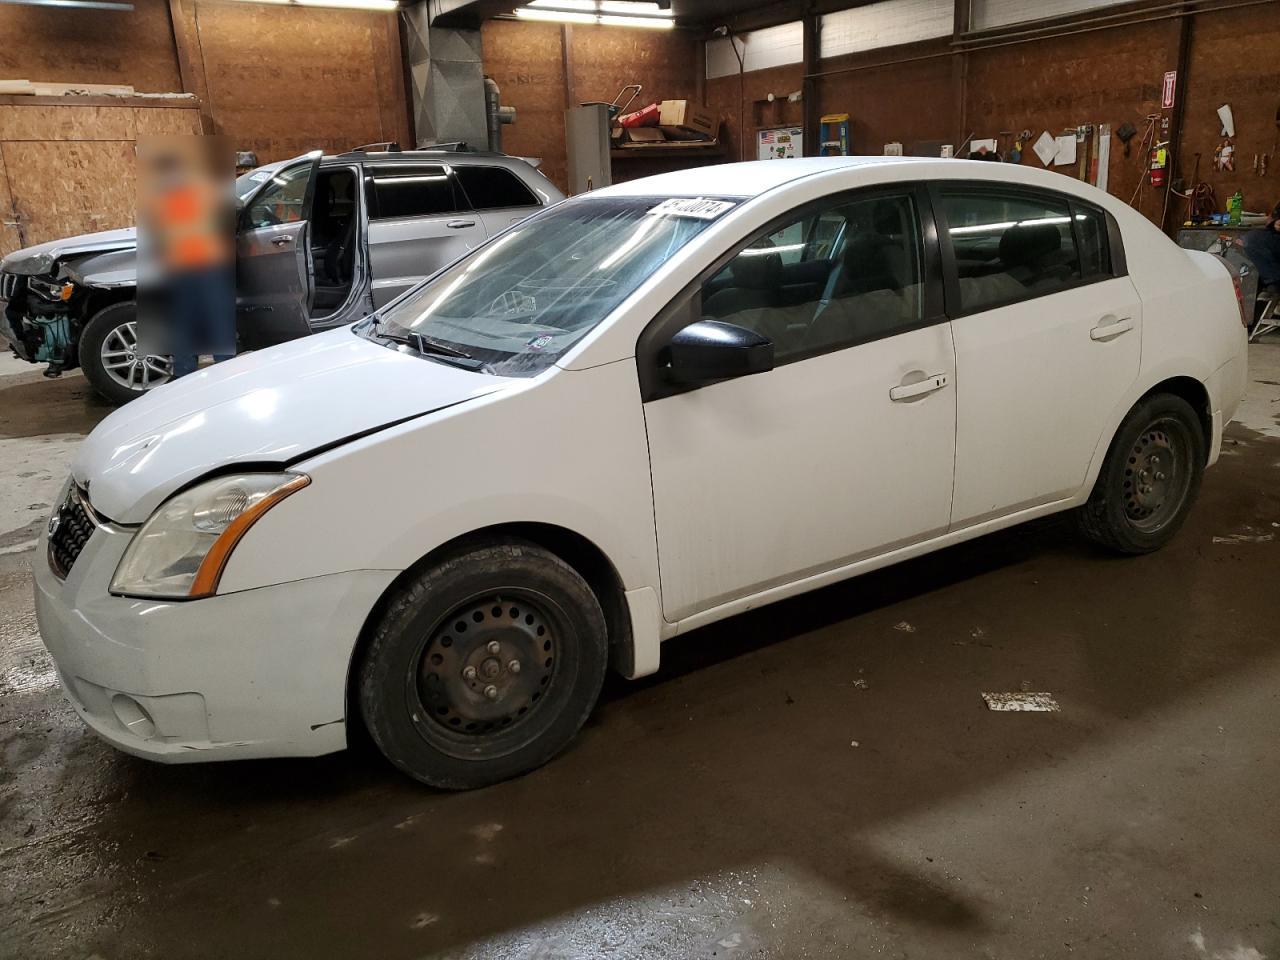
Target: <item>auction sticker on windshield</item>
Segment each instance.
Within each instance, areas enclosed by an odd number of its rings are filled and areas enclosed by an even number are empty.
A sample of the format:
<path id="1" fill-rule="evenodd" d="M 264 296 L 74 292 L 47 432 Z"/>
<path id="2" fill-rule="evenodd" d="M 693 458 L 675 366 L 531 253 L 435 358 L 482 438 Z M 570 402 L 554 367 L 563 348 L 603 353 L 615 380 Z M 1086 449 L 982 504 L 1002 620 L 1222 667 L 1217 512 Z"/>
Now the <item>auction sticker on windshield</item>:
<path id="1" fill-rule="evenodd" d="M 670 198 L 649 210 L 648 214 L 668 216 L 687 217 L 708 220 L 716 218 L 735 205 L 732 201 L 717 200 L 704 198 Z"/>

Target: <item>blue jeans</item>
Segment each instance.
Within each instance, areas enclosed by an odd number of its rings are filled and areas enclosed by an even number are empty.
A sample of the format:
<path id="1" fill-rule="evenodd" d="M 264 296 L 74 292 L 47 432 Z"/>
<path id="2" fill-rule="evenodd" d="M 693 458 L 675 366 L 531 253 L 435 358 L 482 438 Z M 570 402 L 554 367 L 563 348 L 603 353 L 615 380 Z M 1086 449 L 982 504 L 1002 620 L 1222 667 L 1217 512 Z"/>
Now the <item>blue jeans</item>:
<path id="1" fill-rule="evenodd" d="M 236 354 L 234 270 L 230 265 L 172 273 L 168 279 L 171 326 L 170 335 L 173 348 L 173 372 L 175 378 L 194 372 L 201 354 L 212 354 L 216 363 L 229 359 Z"/>

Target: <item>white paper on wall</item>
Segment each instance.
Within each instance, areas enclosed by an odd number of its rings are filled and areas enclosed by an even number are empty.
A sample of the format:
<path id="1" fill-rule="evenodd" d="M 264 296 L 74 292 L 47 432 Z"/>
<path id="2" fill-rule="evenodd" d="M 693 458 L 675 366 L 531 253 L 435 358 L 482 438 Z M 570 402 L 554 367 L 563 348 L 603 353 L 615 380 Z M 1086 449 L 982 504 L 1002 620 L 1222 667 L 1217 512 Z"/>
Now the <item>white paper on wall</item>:
<path id="1" fill-rule="evenodd" d="M 1056 138 L 1057 150 L 1054 160 L 1054 166 L 1061 166 L 1076 163 L 1076 137 L 1073 132 Z"/>
<path id="2" fill-rule="evenodd" d="M 1035 143 L 1033 148 L 1036 154 L 1044 166 L 1048 166 L 1052 163 L 1057 152 L 1058 146 L 1056 139 L 1047 131 L 1044 131 Z"/>

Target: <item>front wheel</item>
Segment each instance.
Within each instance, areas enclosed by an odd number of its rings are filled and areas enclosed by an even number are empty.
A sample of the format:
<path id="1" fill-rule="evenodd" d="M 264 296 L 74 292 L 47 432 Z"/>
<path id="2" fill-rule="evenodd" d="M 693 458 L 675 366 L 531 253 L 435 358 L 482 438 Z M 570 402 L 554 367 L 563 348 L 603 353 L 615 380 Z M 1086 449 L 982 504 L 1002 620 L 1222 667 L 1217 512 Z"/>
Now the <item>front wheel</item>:
<path id="1" fill-rule="evenodd" d="M 172 379 L 172 361 L 167 357 L 143 355 L 138 352 L 137 319 L 137 303 L 131 300 L 108 305 L 93 315 L 81 331 L 78 351 L 79 363 L 91 385 L 105 399 L 116 406 L 126 403 L 147 391 Z"/>
<path id="2" fill-rule="evenodd" d="M 1198 493 L 1204 469 L 1207 442 L 1200 419 L 1188 402 L 1174 395 L 1158 393 L 1141 401 L 1122 423 L 1112 443 L 1088 502 L 1076 510 L 1077 526 L 1088 539 L 1117 552 L 1132 555 L 1154 551 L 1170 541 L 1184 521 Z"/>
<path id="3" fill-rule="evenodd" d="M 376 745 L 398 768 L 421 782 L 444 789 L 467 789 L 488 785 L 526 772 L 548 761 L 572 740 L 597 701 L 607 663 L 607 630 L 599 601 L 579 574 L 554 555 L 530 543 L 514 540 L 462 550 L 423 572 L 399 590 L 377 626 L 357 668 L 360 713 Z"/>

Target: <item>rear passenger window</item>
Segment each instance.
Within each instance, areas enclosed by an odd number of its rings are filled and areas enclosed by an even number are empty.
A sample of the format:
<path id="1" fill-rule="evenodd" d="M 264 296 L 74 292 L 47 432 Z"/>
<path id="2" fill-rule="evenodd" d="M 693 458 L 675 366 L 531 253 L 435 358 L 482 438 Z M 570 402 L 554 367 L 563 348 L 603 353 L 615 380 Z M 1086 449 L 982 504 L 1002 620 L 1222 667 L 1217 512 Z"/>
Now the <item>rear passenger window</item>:
<path id="1" fill-rule="evenodd" d="M 1073 203 L 1074 214 L 1080 254 L 1081 270 L 1084 277 L 1090 279 L 1113 275 L 1109 245 L 1108 228 L 1106 213 L 1096 208 Z"/>
<path id="2" fill-rule="evenodd" d="M 749 244 L 702 286 L 702 314 L 762 333 L 775 343 L 775 362 L 819 354 L 912 328 L 923 320 L 921 234 L 914 199 L 907 195 L 832 200 L 829 206 L 813 209 Z"/>
<path id="3" fill-rule="evenodd" d="M 456 166 L 453 171 L 460 182 L 473 209 L 479 210 L 511 207 L 538 206 L 538 200 L 526 185 L 514 174 L 504 168 L 477 166 Z"/>
<path id="4" fill-rule="evenodd" d="M 449 214 L 458 210 L 453 186 L 445 168 L 441 166 L 401 164 L 381 164 L 371 168 L 377 219 L 390 219 Z"/>
<path id="5" fill-rule="evenodd" d="M 1081 279 L 1080 262 L 1075 243 L 1069 204 L 1052 198 L 943 189 L 942 207 L 955 256 L 962 311 L 970 313 L 1060 291 Z"/>

